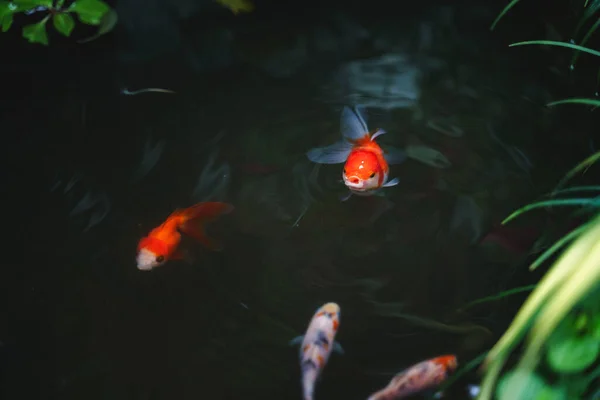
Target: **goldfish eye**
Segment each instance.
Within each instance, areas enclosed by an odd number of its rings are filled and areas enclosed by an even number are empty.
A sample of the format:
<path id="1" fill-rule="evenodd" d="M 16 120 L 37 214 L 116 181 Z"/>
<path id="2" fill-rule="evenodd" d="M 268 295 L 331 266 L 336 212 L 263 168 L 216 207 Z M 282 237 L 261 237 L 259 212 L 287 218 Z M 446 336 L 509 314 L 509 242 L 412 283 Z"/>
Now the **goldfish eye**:
<path id="1" fill-rule="evenodd" d="M 373 172 L 370 176 L 369 178 L 373 178 L 375 176 L 375 172 Z"/>
<path id="2" fill-rule="evenodd" d="M 346 168 L 344 168 L 343 171 L 344 174 L 348 173 L 346 172 Z"/>
<path id="3" fill-rule="evenodd" d="M 164 261 L 165 257 L 162 255 L 156 257 L 156 262 L 161 263 Z"/>

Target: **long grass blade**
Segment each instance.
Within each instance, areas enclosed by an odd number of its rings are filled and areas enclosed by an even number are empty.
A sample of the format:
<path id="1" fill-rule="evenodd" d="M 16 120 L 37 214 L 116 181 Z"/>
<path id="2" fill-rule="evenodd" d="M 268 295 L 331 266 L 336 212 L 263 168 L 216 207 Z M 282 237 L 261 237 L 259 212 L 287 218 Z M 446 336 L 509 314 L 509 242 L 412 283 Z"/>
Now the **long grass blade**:
<path id="1" fill-rule="evenodd" d="M 597 232 L 600 228 L 600 216 L 593 221 L 594 230 L 587 232 L 567 250 L 545 275 L 525 302 L 504 334 L 490 351 L 484 362 L 484 367 L 487 366 L 488 371 L 483 381 L 479 400 L 489 400 L 498 377 L 509 353 L 516 346 L 543 306 L 551 298 L 560 301 L 561 297 L 556 296 L 556 291 L 571 277 L 578 268 L 578 263 L 572 260 L 584 260 L 594 242 L 600 242 Z"/>
<path id="2" fill-rule="evenodd" d="M 584 46 L 587 42 L 591 36 L 597 29 L 600 25 L 600 17 L 588 31 L 581 41 L 579 45 Z M 571 68 L 573 68 L 579 56 L 580 52 L 581 51 L 577 51 L 573 54 L 571 62 Z"/>
<path id="3" fill-rule="evenodd" d="M 588 0 L 587 0 L 584 6 L 585 10 L 582 17 L 579 21 L 572 36 L 574 38 L 578 36 L 580 30 L 583 26 L 589 19 L 591 17 L 600 9 L 600 0 L 595 0 L 588 6 Z"/>
<path id="4" fill-rule="evenodd" d="M 556 196 L 556 195 L 569 193 L 578 192 L 595 192 L 600 191 L 600 186 L 575 186 L 577 187 L 572 187 L 564 189 L 556 190 L 551 193 L 552 196 Z"/>
<path id="5" fill-rule="evenodd" d="M 599 100 L 584 98 L 574 98 L 570 99 L 567 99 L 551 102 L 547 104 L 548 108 L 556 105 L 565 104 L 580 104 L 593 106 L 598 107 L 600 106 L 600 102 Z"/>
<path id="6" fill-rule="evenodd" d="M 554 330 L 572 308 L 587 296 L 600 283 L 600 269 L 597 264 L 600 259 L 600 216 L 594 219 L 592 227 L 579 240 L 574 243 L 553 268 L 556 271 L 569 271 L 569 277 L 559 289 L 550 298 L 536 320 L 530 332 L 525 353 L 520 364 L 528 370 L 534 369 L 543 347 Z"/>
<path id="7" fill-rule="evenodd" d="M 494 295 L 488 296 L 478 299 L 466 304 L 465 306 L 461 307 L 461 310 L 465 310 L 470 308 L 476 305 L 488 302 L 496 301 L 509 296 L 520 293 L 533 290 L 537 285 L 529 285 L 527 286 L 519 287 L 503 291 Z"/>
<path id="8" fill-rule="evenodd" d="M 490 28 L 490 30 L 494 30 L 496 25 L 502 17 L 520 1 L 521 0 L 512 0 L 500 13 L 496 18 L 492 24 Z"/>
<path id="9" fill-rule="evenodd" d="M 527 41 L 514 43 L 509 45 L 509 47 L 512 47 L 526 45 L 546 45 L 553 46 L 570 48 L 576 50 L 598 56 L 600 56 L 600 52 L 589 48 L 573 44 L 567 42 L 563 42 L 544 40 L 534 40 L 532 41 Z"/>
<path id="10" fill-rule="evenodd" d="M 538 202 L 529 204 L 515 211 L 505 219 L 502 222 L 503 225 L 514 219 L 518 216 L 524 213 L 534 209 L 549 207 L 566 206 L 580 206 L 593 205 L 599 201 L 595 199 L 582 199 L 576 198 L 574 199 L 556 199 Z"/>
<path id="11" fill-rule="evenodd" d="M 573 230 L 564 236 L 556 242 L 540 256 L 533 262 L 529 268 L 531 272 L 541 265 L 550 257 L 561 248 L 569 242 L 577 237 L 587 229 L 589 228 L 589 223 L 586 223 Z"/>
<path id="12" fill-rule="evenodd" d="M 562 187 L 569 180 L 574 176 L 582 171 L 587 169 L 593 164 L 600 159 L 600 150 L 587 158 L 578 164 L 561 179 L 555 188 L 553 192 L 554 193 Z"/>

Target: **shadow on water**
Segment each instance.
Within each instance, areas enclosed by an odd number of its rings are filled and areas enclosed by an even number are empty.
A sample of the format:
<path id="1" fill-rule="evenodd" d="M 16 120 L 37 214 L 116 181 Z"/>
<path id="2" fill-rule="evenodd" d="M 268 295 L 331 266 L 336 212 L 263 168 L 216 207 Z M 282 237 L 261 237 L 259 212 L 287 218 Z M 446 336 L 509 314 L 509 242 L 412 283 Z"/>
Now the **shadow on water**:
<path id="1" fill-rule="evenodd" d="M 513 208 L 544 192 L 586 149 L 568 149 L 574 153 L 555 162 L 553 151 L 538 148 L 541 136 L 555 139 L 562 126 L 542 106 L 557 90 L 536 69 L 546 61 L 531 59 L 525 66 L 520 52 L 509 53 L 486 28 L 497 10 L 465 5 L 454 8 L 431 7 L 403 20 L 365 14 L 355 5 L 346 21 L 361 25 L 370 35 L 347 44 L 342 27 L 329 38 L 340 52 L 313 47 L 324 42 L 330 17 L 319 16 L 313 24 L 292 24 L 287 35 L 276 36 L 276 28 L 241 19 L 235 46 L 239 64 L 201 72 L 197 63 L 167 57 L 131 64 L 119 63 L 112 36 L 91 44 L 89 52 L 58 40 L 47 49 L 34 49 L 11 37 L 21 58 L 3 67 L 20 78 L 22 87 L 3 99 L 2 128 L 6 138 L 4 180 L 9 202 L 5 230 L 16 242 L 4 262 L 1 337 L 3 398 L 85 399 L 300 398 L 297 349 L 286 346 L 290 338 L 303 333 L 314 310 L 327 301 L 337 301 L 343 311 L 339 339 L 347 354 L 332 357 L 317 388 L 317 398 L 365 398 L 405 366 L 438 354 L 455 353 L 464 363 L 489 347 L 504 329 L 520 299 L 459 313 L 462 304 L 512 286 L 525 279 L 516 272 L 547 220 L 541 219 L 507 232 L 494 229 Z M 382 127 L 389 132 L 380 142 L 400 147 L 419 146 L 437 150 L 451 165 L 441 169 L 416 156 L 390 170 L 402 183 L 386 191 L 386 197 L 355 198 L 342 202 L 341 165 L 314 166 L 305 157 L 306 150 L 338 140 L 340 107 L 351 100 L 370 104 L 370 128 Z M 233 203 L 237 209 L 210 227 L 211 233 L 226 244 L 222 252 L 209 252 L 196 245 L 193 263 L 173 262 L 148 273 L 135 269 L 136 242 L 175 209 L 209 198 Z M 419 74 L 418 84 L 403 82 L 405 93 L 395 93 L 398 63 Z M 159 86 L 177 92 L 126 96 L 119 90 Z M 280 55 L 311 35 L 319 38 L 303 55 Z M 203 169 L 212 162 L 213 180 L 196 190 Z M 392 54 L 393 64 L 350 64 Z M 34 65 L 47 65 L 48 79 L 34 72 Z M 371 79 L 376 89 L 363 89 L 357 82 Z"/>

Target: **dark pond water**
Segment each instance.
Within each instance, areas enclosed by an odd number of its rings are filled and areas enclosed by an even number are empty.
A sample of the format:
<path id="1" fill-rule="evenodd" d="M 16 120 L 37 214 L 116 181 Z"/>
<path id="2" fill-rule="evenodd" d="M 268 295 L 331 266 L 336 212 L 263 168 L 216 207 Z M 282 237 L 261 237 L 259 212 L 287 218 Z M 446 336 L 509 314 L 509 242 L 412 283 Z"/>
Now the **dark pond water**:
<path id="1" fill-rule="evenodd" d="M 341 306 L 340 342 L 346 355 L 333 354 L 316 389 L 317 399 L 365 399 L 405 366 L 441 354 L 456 354 L 462 365 L 489 348 L 504 330 L 523 297 L 462 309 L 469 301 L 536 280 L 524 267 L 530 248 L 552 221 L 535 215 L 501 229 L 498 224 L 514 209 L 546 192 L 576 162 L 591 152 L 594 145 L 588 110 L 549 110 L 542 106 L 549 101 L 594 90 L 592 85 L 567 75 L 564 54 L 535 48 L 506 48 L 511 41 L 544 38 L 544 23 L 525 6 L 491 34 L 487 28 L 505 2 L 464 2 L 458 5 L 423 5 L 404 13 L 378 4 L 326 5 L 316 13 L 298 4 L 297 12 L 267 11 L 236 18 L 217 12 L 184 20 L 171 47 L 153 36 L 154 48 L 133 32 L 131 4 L 122 5 L 126 27 L 83 48 L 53 35 L 48 49 L 23 43 L 18 31 L 2 34 L 2 117 L 5 237 L 0 328 L 3 399 L 300 399 L 298 352 L 286 343 L 303 332 L 317 307 L 332 300 Z M 385 191 L 385 197 L 352 198 L 342 203 L 341 165 L 315 166 L 304 155 L 309 148 L 331 143 L 339 138 L 339 115 L 344 104 L 367 104 L 370 127 L 389 131 L 380 141 L 401 148 L 425 149 L 390 171 L 402 183 Z M 147 273 L 135 267 L 136 242 L 177 208 L 208 199 L 233 203 L 236 211 L 210 226 L 210 233 L 226 244 L 223 252 L 210 252 L 193 243 L 194 263 L 172 262 Z M 474 373 L 450 389 L 445 398 L 465 398 L 465 384 L 478 382 Z M 125 95 L 123 89 L 165 88 L 176 92 Z M 431 165 L 432 154 L 445 165 Z"/>

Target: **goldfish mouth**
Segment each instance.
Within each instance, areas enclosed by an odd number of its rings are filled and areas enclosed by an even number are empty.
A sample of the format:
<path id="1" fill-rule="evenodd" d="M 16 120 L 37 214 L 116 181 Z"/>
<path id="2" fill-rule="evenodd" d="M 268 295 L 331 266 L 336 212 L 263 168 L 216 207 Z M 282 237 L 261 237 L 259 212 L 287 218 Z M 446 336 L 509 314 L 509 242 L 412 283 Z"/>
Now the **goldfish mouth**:
<path id="1" fill-rule="evenodd" d="M 364 191 L 366 190 L 365 186 L 364 181 L 363 181 L 356 177 L 344 177 L 344 182 L 346 186 L 352 190 L 357 191 Z"/>

